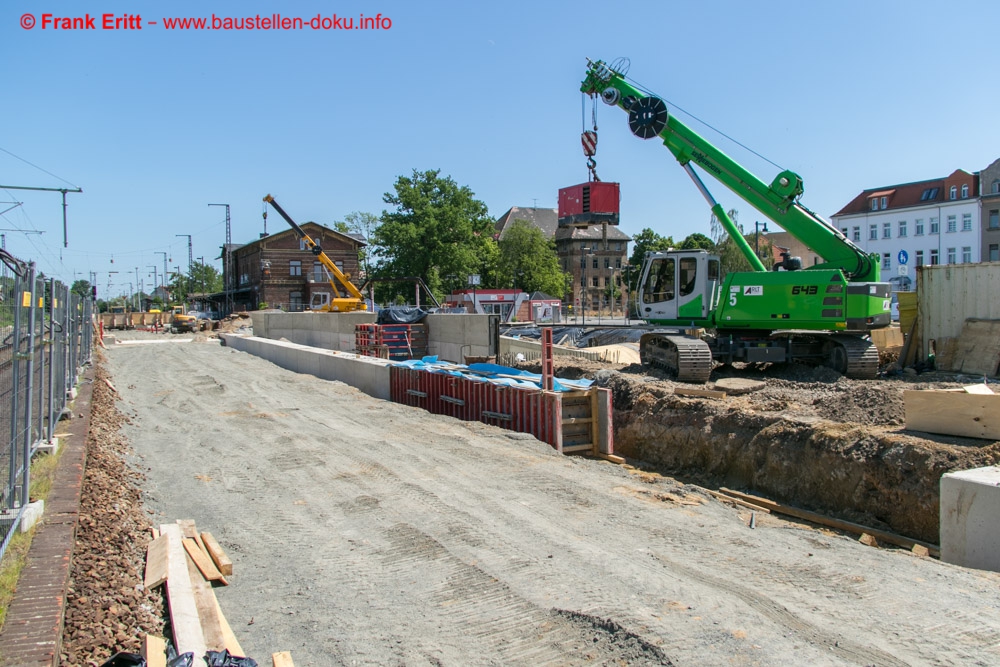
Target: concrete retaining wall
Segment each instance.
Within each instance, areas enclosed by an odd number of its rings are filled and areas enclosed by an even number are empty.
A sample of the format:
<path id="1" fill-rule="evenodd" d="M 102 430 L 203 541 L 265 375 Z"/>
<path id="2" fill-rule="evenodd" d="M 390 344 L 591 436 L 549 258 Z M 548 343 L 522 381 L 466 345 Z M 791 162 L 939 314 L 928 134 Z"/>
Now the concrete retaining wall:
<path id="1" fill-rule="evenodd" d="M 385 360 L 287 342 L 267 339 L 255 336 L 251 337 L 229 334 L 220 334 L 226 346 L 263 358 L 283 368 L 294 372 L 310 374 L 322 379 L 340 381 L 350 385 L 371 396 L 390 401 L 390 389 L 389 362 Z"/>
<path id="2" fill-rule="evenodd" d="M 253 312 L 251 316 L 255 337 L 276 340 L 283 338 L 293 343 L 329 350 L 351 352 L 355 350 L 355 325 L 373 323 L 377 320 L 375 313 L 318 313 Z M 428 326 L 428 353 L 450 362 L 464 363 L 464 356 L 487 356 L 490 352 L 489 329 L 490 315 L 430 314 L 421 322 Z"/>
<path id="3" fill-rule="evenodd" d="M 527 359 L 541 358 L 541 343 L 537 341 L 502 336 L 500 340 L 500 354 L 512 354 L 523 353 Z M 585 349 L 573 348 L 553 345 L 553 353 L 557 356 L 569 356 L 597 361 L 604 360 L 601 352 L 597 351 L 590 352 Z"/>

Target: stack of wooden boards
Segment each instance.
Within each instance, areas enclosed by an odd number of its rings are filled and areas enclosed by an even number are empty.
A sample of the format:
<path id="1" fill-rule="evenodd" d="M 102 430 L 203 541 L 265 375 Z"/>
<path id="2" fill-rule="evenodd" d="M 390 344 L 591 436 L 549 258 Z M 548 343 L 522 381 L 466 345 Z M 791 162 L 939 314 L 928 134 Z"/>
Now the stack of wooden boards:
<path id="1" fill-rule="evenodd" d="M 1000 440 L 1000 397 L 987 384 L 983 383 L 950 390 L 907 390 L 903 392 L 906 425 L 906 429 L 941 434 L 996 440 Z"/>
<path id="2" fill-rule="evenodd" d="M 207 651 L 219 651 L 228 650 L 231 655 L 241 657 L 245 654 L 221 610 L 213 589 L 213 584 L 229 585 L 225 577 L 232 575 L 232 562 L 209 532 L 198 532 L 193 520 L 179 520 L 173 524 L 165 524 L 153 529 L 153 538 L 148 546 L 144 585 L 150 589 L 165 584 L 174 642 L 178 654 L 189 652 L 195 655 L 195 664 L 200 664 Z M 143 656 L 149 667 L 166 666 L 166 647 L 164 638 L 147 635 L 143 643 Z M 291 657 L 288 652 L 272 654 L 274 667 L 292 667 Z"/>
<path id="3" fill-rule="evenodd" d="M 964 321 L 960 335 L 954 338 L 950 337 L 940 338 L 935 341 L 935 366 L 941 370 L 996 377 L 1000 366 L 1000 320 L 970 319 Z"/>

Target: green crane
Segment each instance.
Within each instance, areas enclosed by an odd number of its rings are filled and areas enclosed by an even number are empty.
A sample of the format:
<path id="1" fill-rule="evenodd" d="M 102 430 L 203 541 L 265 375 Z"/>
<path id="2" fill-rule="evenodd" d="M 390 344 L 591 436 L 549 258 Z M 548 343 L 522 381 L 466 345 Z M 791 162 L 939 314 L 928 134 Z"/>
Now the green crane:
<path id="1" fill-rule="evenodd" d="M 832 225 L 798 202 L 804 187 L 800 176 L 785 169 L 767 184 L 669 113 L 664 101 L 625 79 L 624 67 L 591 61 L 580 91 L 626 111 L 631 132 L 642 139 L 659 138 L 684 169 L 755 271 L 721 275 L 719 258 L 702 250 L 647 253 L 642 270 L 638 300 L 640 315 L 650 324 L 671 327 L 643 334 L 639 347 L 643 362 L 664 367 L 683 381 L 706 382 L 714 362 L 802 362 L 826 365 L 850 377 L 871 378 L 877 375 L 878 353 L 866 334 L 890 324 L 890 284 L 879 282 L 879 263 Z M 800 259 L 786 256 L 769 271 L 700 178 L 696 165 L 825 259 L 823 263 L 803 269 Z"/>

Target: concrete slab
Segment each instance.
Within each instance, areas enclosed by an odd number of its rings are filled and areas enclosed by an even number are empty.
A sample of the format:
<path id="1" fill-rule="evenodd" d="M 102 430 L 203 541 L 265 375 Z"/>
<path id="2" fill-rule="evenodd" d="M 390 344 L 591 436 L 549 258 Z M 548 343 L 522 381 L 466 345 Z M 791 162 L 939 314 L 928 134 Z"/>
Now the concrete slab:
<path id="1" fill-rule="evenodd" d="M 966 567 L 1000 572 L 1000 466 L 990 466 L 963 471 L 948 473 L 942 476 L 940 487 L 940 536 L 942 561 Z"/>

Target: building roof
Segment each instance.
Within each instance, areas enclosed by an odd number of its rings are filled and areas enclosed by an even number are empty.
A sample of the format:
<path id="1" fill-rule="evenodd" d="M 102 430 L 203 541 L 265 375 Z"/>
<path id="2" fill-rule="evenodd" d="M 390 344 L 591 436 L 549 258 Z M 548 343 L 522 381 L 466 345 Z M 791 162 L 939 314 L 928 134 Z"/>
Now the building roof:
<path id="1" fill-rule="evenodd" d="M 353 242 L 359 247 L 368 245 L 363 235 L 355 233 L 342 233 L 318 223 L 312 221 L 308 221 L 299 225 L 304 229 L 308 226 L 319 229 L 325 234 L 330 234 L 343 237 Z M 245 244 L 232 244 L 232 250 L 261 243 L 262 241 L 271 240 L 277 237 L 290 234 L 295 234 L 293 229 L 289 228 L 278 232 L 272 233 Z M 312 236 L 315 234 L 308 234 Z"/>
<path id="2" fill-rule="evenodd" d="M 558 229 L 555 234 L 556 241 L 571 240 L 579 240 L 583 241 L 592 240 L 601 240 L 604 236 L 601 224 L 588 227 L 563 227 Z M 610 241 L 631 241 L 632 239 L 615 225 L 607 225 L 607 239 Z"/>
<path id="3" fill-rule="evenodd" d="M 833 216 L 834 217 L 867 213 L 885 210 L 920 206 L 949 201 L 947 188 L 954 184 L 967 183 L 970 187 L 969 200 L 976 195 L 978 188 L 976 187 L 978 175 L 961 170 L 955 170 L 950 176 L 916 182 L 878 187 L 864 190 Z M 872 208 L 871 199 L 885 197 L 886 207 Z"/>
<path id="4" fill-rule="evenodd" d="M 503 237 L 507 229 L 517 220 L 525 220 L 542 231 L 546 238 L 553 238 L 558 228 L 558 213 L 557 209 L 529 207 L 516 207 L 511 208 L 498 219 L 495 224 L 495 230 L 499 238 Z"/>

